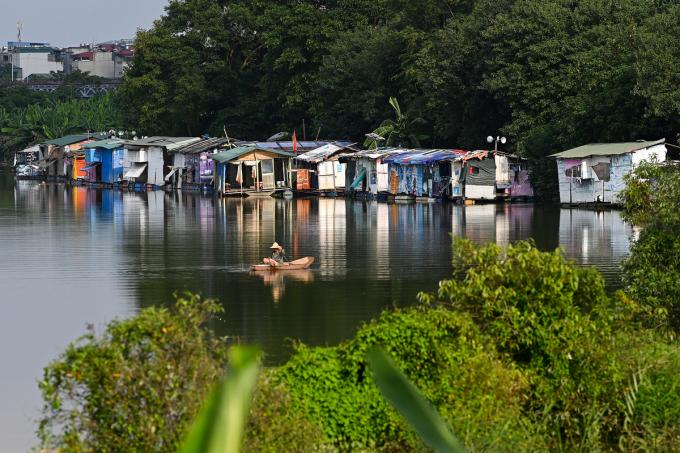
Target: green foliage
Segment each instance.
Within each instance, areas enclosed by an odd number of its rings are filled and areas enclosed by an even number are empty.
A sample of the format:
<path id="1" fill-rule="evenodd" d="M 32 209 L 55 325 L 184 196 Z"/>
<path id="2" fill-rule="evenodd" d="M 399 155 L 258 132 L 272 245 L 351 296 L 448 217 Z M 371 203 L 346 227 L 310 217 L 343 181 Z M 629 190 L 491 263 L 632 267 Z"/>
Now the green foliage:
<path id="1" fill-rule="evenodd" d="M 320 450 L 326 441 L 319 422 L 311 420 L 308 414 L 295 405 L 286 385 L 282 383 L 275 383 L 275 370 L 270 369 L 263 372 L 257 385 L 246 432 L 244 451 L 258 453 L 276 453 L 285 451 L 298 452 L 308 452 Z"/>
<path id="2" fill-rule="evenodd" d="M 594 269 L 579 267 L 565 260 L 559 250 L 551 253 L 538 251 L 530 242 L 520 242 L 502 249 L 494 244 L 478 247 L 466 240 L 456 238 L 453 257 L 454 267 L 465 277 L 441 282 L 436 296 L 421 295 L 426 302 L 445 301 L 455 309 L 469 314 L 482 333 L 490 336 L 500 352 L 507 355 L 531 380 L 533 397 L 528 404 L 532 411 L 542 414 L 543 419 L 563 443 L 573 446 L 580 445 L 594 448 L 620 428 L 615 424 L 620 412 L 619 402 L 611 397 L 623 384 L 626 371 L 617 360 L 615 328 L 628 312 L 620 297 L 612 300 L 606 295 L 601 275 Z"/>
<path id="3" fill-rule="evenodd" d="M 186 430 L 212 385 L 223 375 L 228 351 L 224 340 L 215 337 L 203 328 L 211 315 L 222 310 L 217 302 L 192 295 L 177 298 L 174 309 L 146 308 L 131 320 L 111 322 L 102 336 L 90 332 L 68 347 L 61 357 L 45 368 L 43 379 L 38 383 L 45 402 L 38 432 L 42 448 L 69 451 L 175 451 Z"/>
<path id="4" fill-rule="evenodd" d="M 237 453 L 241 451 L 242 438 L 249 411 L 253 390 L 257 381 L 259 370 L 259 351 L 253 348 L 234 347 L 229 351 L 230 365 L 227 375 L 215 388 L 204 404 L 180 448 L 179 453 Z"/>
<path id="5" fill-rule="evenodd" d="M 465 451 L 446 424 L 413 384 L 405 377 L 384 352 L 376 349 L 368 353 L 368 358 L 375 381 L 384 398 L 404 416 L 410 425 L 417 431 L 424 442 L 436 451 L 456 453 Z"/>
<path id="6" fill-rule="evenodd" d="M 7 97 L 8 108 L 0 107 L 0 155 L 6 159 L 10 157 L 12 152 L 42 141 L 56 138 L 73 133 L 81 133 L 87 131 L 98 132 L 107 131 L 118 124 L 118 114 L 111 94 L 105 94 L 89 99 L 68 98 L 64 100 L 54 97 L 43 98 L 39 96 L 35 97 L 28 93 L 22 91 L 21 94 L 14 94 Z M 25 104 L 33 100 L 37 102 Z"/>
<path id="7" fill-rule="evenodd" d="M 367 138 L 363 145 L 369 148 L 376 148 L 380 145 L 384 145 L 394 147 L 408 147 L 417 148 L 421 147 L 421 141 L 425 136 L 417 133 L 418 127 L 423 125 L 426 122 L 421 118 L 410 119 L 402 111 L 400 106 L 396 98 L 390 96 L 389 103 L 394 110 L 395 119 L 386 119 L 381 124 L 373 133 L 385 139 L 384 143 L 379 143 L 375 138 Z"/>
<path id="8" fill-rule="evenodd" d="M 330 442 L 343 449 L 381 449 L 393 451 L 423 450 L 422 444 L 403 420 L 382 398 L 367 367 L 366 354 L 376 346 L 384 347 L 411 382 L 418 387 L 470 450 L 492 450 L 502 448 L 537 449 L 542 445 L 538 433 L 521 418 L 522 407 L 528 396 L 528 381 L 514 366 L 503 363 L 492 345 L 479 332 L 467 316 L 443 307 L 437 308 L 420 307 L 402 311 L 388 312 L 360 329 L 354 339 L 332 348 L 314 348 L 298 345 L 295 355 L 277 371 L 277 378 L 286 384 L 295 404 L 321 425 Z"/>
<path id="9" fill-rule="evenodd" d="M 626 430 L 628 434 L 621 442 L 621 449 L 628 451 L 671 451 L 677 448 L 680 437 L 680 427 L 677 422 L 680 418 L 680 393 L 678 387 L 677 377 L 680 372 L 680 352 L 676 346 L 656 342 L 651 344 L 642 351 L 647 363 L 631 380 L 627 393 L 630 402 L 626 418 Z"/>
<path id="10" fill-rule="evenodd" d="M 626 187 L 620 194 L 620 200 L 624 208 L 624 218 L 641 228 L 639 236 L 632 246 L 630 255 L 623 265 L 623 278 L 627 293 L 646 309 L 646 319 L 654 325 L 661 325 L 676 331 L 680 331 L 680 239 L 677 234 L 680 229 L 680 166 L 675 164 L 663 165 L 652 163 L 643 163 L 636 170 L 625 177 Z"/>

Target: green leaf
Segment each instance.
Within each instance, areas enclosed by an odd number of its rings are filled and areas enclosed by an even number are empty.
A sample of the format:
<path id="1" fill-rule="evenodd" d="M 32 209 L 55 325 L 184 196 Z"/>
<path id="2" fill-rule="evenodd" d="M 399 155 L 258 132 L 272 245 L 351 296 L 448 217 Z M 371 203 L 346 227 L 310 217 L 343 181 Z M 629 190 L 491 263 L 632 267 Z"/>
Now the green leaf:
<path id="1" fill-rule="evenodd" d="M 373 372 L 376 383 L 384 398 L 404 417 L 425 443 L 436 451 L 441 452 L 461 453 L 466 451 L 436 411 L 427 401 L 419 391 L 405 376 L 385 353 L 377 348 L 368 353 L 368 361 Z"/>
<path id="2" fill-rule="evenodd" d="M 226 377 L 214 390 L 191 427 L 182 447 L 179 449 L 180 453 L 238 453 L 241 449 L 242 439 L 251 401 L 259 370 L 259 351 L 253 348 L 235 347 L 230 350 L 230 369 Z"/>

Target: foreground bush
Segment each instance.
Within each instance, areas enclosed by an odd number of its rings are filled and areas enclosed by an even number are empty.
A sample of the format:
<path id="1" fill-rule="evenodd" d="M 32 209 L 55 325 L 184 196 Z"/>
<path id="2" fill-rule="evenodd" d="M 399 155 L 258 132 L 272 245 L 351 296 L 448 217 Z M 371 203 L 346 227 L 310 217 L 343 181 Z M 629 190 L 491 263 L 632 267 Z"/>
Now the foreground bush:
<path id="1" fill-rule="evenodd" d="M 178 299 L 173 310 L 161 308 L 148 308 L 132 319 L 112 322 L 101 337 L 92 331 L 68 347 L 61 357 L 47 367 L 39 384 L 45 404 L 38 433 L 42 448 L 69 451 L 175 451 L 188 424 L 196 414 L 208 390 L 222 376 L 226 362 L 227 344 L 202 327 L 211 315 L 222 308 L 213 300 L 203 300 L 198 296 L 189 295 Z"/>
<path id="2" fill-rule="evenodd" d="M 623 278 L 627 293 L 645 308 L 645 320 L 652 326 L 662 326 L 680 333 L 680 165 L 661 165 L 650 163 L 644 163 L 626 177 L 626 188 L 619 196 L 624 208 L 624 218 L 643 229 L 631 248 L 631 252 L 623 267 Z"/>

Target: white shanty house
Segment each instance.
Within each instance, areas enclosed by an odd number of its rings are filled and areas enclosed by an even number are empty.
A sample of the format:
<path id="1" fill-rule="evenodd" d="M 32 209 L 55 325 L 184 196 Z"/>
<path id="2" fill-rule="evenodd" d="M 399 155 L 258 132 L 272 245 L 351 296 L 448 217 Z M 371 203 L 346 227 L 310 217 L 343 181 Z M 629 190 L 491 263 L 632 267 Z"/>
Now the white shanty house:
<path id="1" fill-rule="evenodd" d="M 664 138 L 656 141 L 642 141 L 619 143 L 601 143 L 589 144 L 551 155 L 557 162 L 560 197 L 561 203 L 576 204 L 599 202 L 604 203 L 618 203 L 618 195 L 625 185 L 623 177 L 635 168 L 643 161 L 654 162 L 662 162 L 666 160 L 667 152 Z"/>
<path id="2" fill-rule="evenodd" d="M 138 140 L 123 142 L 125 147 L 123 164 L 124 170 L 123 178 L 131 182 L 143 183 L 159 187 L 165 184 L 165 177 L 170 171 L 170 165 L 165 164 L 168 158 L 167 151 L 194 143 L 200 140 L 200 138 L 186 137 L 163 137 L 155 136 Z"/>

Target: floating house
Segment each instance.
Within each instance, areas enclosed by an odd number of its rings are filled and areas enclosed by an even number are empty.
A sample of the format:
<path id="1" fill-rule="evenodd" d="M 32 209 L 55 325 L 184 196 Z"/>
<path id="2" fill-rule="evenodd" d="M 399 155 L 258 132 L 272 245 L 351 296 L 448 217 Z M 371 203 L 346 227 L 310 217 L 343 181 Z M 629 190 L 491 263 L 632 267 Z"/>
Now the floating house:
<path id="1" fill-rule="evenodd" d="M 43 158 L 40 146 L 36 145 L 14 153 L 14 166 L 16 177 L 19 179 L 33 179 L 42 177 L 42 172 L 39 167 L 38 164 Z"/>
<path id="2" fill-rule="evenodd" d="M 523 199 L 532 198 L 534 195 L 533 187 L 530 182 L 527 159 L 515 155 L 496 152 L 494 158 L 496 169 L 496 198 Z"/>
<path id="3" fill-rule="evenodd" d="M 83 169 L 86 173 L 85 180 L 90 183 L 111 185 L 122 182 L 123 178 L 123 164 L 125 151 L 121 140 L 113 138 L 111 139 L 101 140 L 85 144 L 85 152 L 84 156 L 86 165 Z"/>
<path id="4" fill-rule="evenodd" d="M 261 194 L 271 195 L 278 191 L 291 187 L 292 175 L 292 164 L 293 153 L 286 151 L 274 149 L 263 149 L 256 146 L 241 146 L 235 148 L 219 152 L 210 156 L 215 162 L 214 190 L 219 194 L 226 196 L 252 195 Z"/>
<path id="5" fill-rule="evenodd" d="M 649 161 L 664 162 L 667 157 L 667 150 L 664 139 L 653 141 L 642 141 L 618 143 L 599 143 L 589 144 L 551 155 L 557 162 L 560 197 L 561 203 L 568 204 L 603 203 L 610 203 L 614 204 L 618 202 L 618 195 L 625 185 L 623 177 L 628 173 L 633 170 L 643 161 Z"/>
<path id="6" fill-rule="evenodd" d="M 463 184 L 463 198 L 473 200 L 496 200 L 496 166 L 494 152 L 480 150 L 469 152 L 462 158 L 462 168 L 458 183 Z"/>
<path id="7" fill-rule="evenodd" d="M 133 183 L 141 183 L 146 185 L 159 187 L 165 185 L 165 177 L 170 171 L 171 162 L 169 162 L 168 151 L 199 141 L 201 138 L 187 137 L 173 137 L 155 136 L 139 140 L 127 141 L 124 142 L 124 157 L 123 164 L 124 170 L 123 179 Z"/>
<path id="8" fill-rule="evenodd" d="M 85 166 L 83 148 L 84 144 L 107 137 L 102 134 L 74 134 L 48 141 L 39 145 L 42 153 L 43 159 L 38 162 L 39 169 L 45 172 L 48 179 L 76 179 L 86 177 L 86 173 L 82 170 Z M 74 160 L 75 161 L 75 172 L 74 169 Z"/>
<path id="9" fill-rule="evenodd" d="M 394 148 L 378 148 L 360 151 L 340 157 L 339 161 L 348 164 L 345 170 L 346 186 L 345 192 L 351 192 L 356 195 L 363 196 L 375 197 L 381 194 L 388 194 L 390 190 L 389 181 L 389 167 L 387 163 L 383 162 L 384 158 L 392 154 L 398 153 L 404 151 Z"/>
<path id="10" fill-rule="evenodd" d="M 324 193 L 340 192 L 344 192 L 346 184 L 346 177 L 345 175 L 347 164 L 339 161 L 339 157 L 358 151 L 355 149 L 351 148 L 351 144 L 347 145 L 341 145 L 333 143 L 329 143 L 312 150 L 296 156 L 296 189 L 299 191 L 316 191 Z"/>
<path id="11" fill-rule="evenodd" d="M 389 174 L 388 178 L 390 195 L 408 195 L 416 197 L 439 198 L 450 198 L 453 194 L 454 167 L 458 168 L 458 175 L 460 171 L 460 165 L 455 166 L 467 153 L 461 150 L 430 149 L 432 150 L 406 150 L 389 154 L 382 159 L 382 163 L 388 165 Z"/>
<path id="12" fill-rule="evenodd" d="M 209 157 L 232 146 L 230 140 L 225 138 L 206 138 L 199 141 L 171 150 L 172 162 L 169 173 L 165 176 L 165 180 L 175 188 L 186 189 L 192 188 L 199 189 L 211 187 L 213 181 L 214 171 L 214 161 Z"/>

